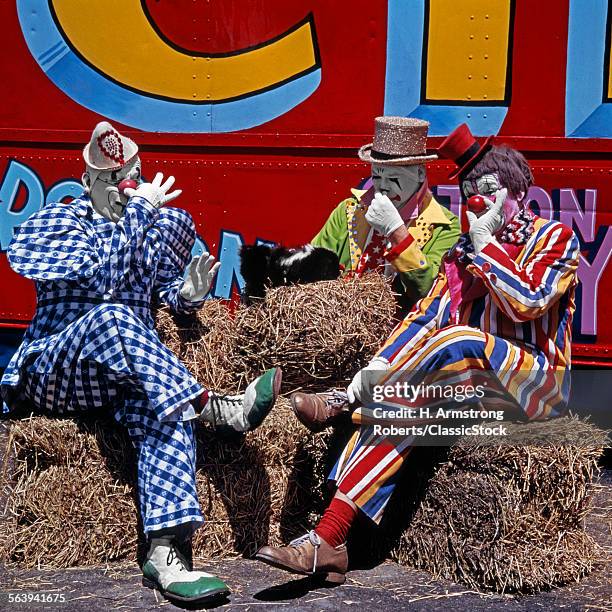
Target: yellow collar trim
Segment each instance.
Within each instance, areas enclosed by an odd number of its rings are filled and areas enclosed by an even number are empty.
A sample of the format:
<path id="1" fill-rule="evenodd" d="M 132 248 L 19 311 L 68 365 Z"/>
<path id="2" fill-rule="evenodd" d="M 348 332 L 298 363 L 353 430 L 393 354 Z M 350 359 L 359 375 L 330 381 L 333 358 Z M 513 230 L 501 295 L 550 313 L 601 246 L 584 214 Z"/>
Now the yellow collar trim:
<path id="1" fill-rule="evenodd" d="M 360 202 L 362 197 L 366 194 L 368 190 L 362 190 L 354 188 L 351 188 L 350 190 L 353 196 L 356 198 L 357 202 Z"/>
<path id="2" fill-rule="evenodd" d="M 417 218 L 425 221 L 429 224 L 436 224 L 451 225 L 451 220 L 446 215 L 442 206 L 432 197 L 426 207 L 421 212 Z"/>

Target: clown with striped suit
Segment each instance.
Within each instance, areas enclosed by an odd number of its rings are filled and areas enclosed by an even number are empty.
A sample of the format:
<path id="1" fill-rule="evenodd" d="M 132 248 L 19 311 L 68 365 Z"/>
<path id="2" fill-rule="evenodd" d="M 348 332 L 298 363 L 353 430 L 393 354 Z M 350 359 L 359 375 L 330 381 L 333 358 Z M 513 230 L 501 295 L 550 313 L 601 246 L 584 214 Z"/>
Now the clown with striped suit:
<path id="1" fill-rule="evenodd" d="M 356 407 L 351 418 L 359 426 L 328 477 L 338 486 L 333 500 L 313 531 L 283 547 L 262 547 L 256 557 L 262 561 L 295 573 L 320 575 L 335 583 L 343 583 L 348 561 L 345 543 L 351 526 L 360 511 L 378 524 L 393 492 L 403 463 L 415 442 L 416 434 L 384 436 L 381 415 L 392 415 L 388 422 L 396 422 L 397 411 L 429 409 L 432 414 L 441 406 L 450 407 L 448 396 L 409 395 L 397 390 L 412 388 L 482 389 L 482 393 L 455 403 L 455 407 L 467 404 L 482 409 L 503 411 L 507 418 L 540 420 L 564 414 L 568 402 L 572 318 L 580 244 L 572 230 L 559 222 L 538 218 L 523 203 L 534 178 L 524 156 L 509 147 L 491 145 L 491 136 L 480 146 L 465 124 L 456 129 L 440 146 L 441 156 L 455 160 L 458 168 L 450 177 L 459 178 L 470 228 L 445 255 L 431 290 L 397 326 L 369 365 L 357 373 L 347 390 L 308 396 L 314 407 L 327 401 Z M 376 390 L 387 389 L 382 405 Z"/>

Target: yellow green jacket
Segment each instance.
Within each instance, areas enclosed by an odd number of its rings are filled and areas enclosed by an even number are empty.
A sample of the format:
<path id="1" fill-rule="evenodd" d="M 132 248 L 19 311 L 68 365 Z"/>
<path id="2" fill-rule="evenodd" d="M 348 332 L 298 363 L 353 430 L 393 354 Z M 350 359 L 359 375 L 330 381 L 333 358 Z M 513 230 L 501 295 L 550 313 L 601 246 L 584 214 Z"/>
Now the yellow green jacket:
<path id="1" fill-rule="evenodd" d="M 437 274 L 443 255 L 454 245 L 460 234 L 460 226 L 458 218 L 434 199 L 429 191 L 419 207 L 419 215 L 406 225 L 410 238 L 385 253 L 385 258 L 393 265 L 400 279 L 405 300 L 401 300 L 410 306 L 414 304 L 429 291 Z M 368 192 L 352 188 L 352 197 L 343 200 L 332 212 L 324 225 L 311 242 L 316 246 L 325 247 L 337 253 L 341 263 L 347 271 L 356 269 L 362 254 L 368 243 L 371 228 L 364 217 L 368 207 L 360 202 Z M 428 242 L 420 249 L 414 240 L 417 235 L 417 222 L 422 220 L 435 226 Z"/>

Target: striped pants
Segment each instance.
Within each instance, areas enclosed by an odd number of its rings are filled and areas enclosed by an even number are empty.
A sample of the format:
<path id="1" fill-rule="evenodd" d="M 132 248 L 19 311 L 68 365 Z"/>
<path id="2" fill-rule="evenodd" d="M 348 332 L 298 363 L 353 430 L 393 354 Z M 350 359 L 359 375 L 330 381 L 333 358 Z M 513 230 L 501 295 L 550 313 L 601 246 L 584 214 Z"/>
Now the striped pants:
<path id="1" fill-rule="evenodd" d="M 537 352 L 530 352 L 506 340 L 467 326 L 454 325 L 435 332 L 412 350 L 401 356 L 382 376 L 379 383 L 386 386 L 401 383 L 450 386 L 456 391 L 459 385 L 476 387 L 485 384 L 484 397 L 459 402 L 446 398 L 439 399 L 392 397 L 385 401 L 384 409 L 392 409 L 430 406 L 449 408 L 470 404 L 492 410 L 510 410 L 529 419 L 543 419 L 561 414 L 565 407 L 569 390 L 566 368 L 552 369 L 544 356 Z M 375 432 L 374 406 L 366 406 L 354 412 L 353 421 L 360 426 L 344 449 L 329 476 L 337 485 L 338 489 L 359 507 L 369 518 L 378 524 L 397 483 L 401 468 L 415 441 L 414 436 L 390 437 Z"/>

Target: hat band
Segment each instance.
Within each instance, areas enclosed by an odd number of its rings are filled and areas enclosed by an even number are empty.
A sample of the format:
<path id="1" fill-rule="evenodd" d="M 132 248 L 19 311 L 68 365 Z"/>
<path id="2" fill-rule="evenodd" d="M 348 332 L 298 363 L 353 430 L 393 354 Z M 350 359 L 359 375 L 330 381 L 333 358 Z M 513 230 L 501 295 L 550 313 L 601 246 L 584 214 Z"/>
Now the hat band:
<path id="1" fill-rule="evenodd" d="M 371 149 L 370 154 L 371 158 L 374 158 L 384 160 L 400 159 L 402 158 L 409 157 L 424 156 L 426 152 L 416 153 L 389 154 L 377 151 L 375 149 Z"/>
<path id="2" fill-rule="evenodd" d="M 476 141 L 474 141 L 467 150 L 458 157 L 455 161 L 456 165 L 460 167 L 464 166 L 480 149 L 480 144 Z"/>

